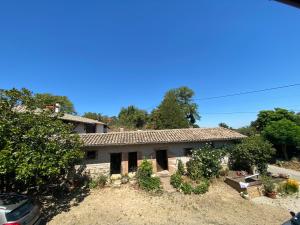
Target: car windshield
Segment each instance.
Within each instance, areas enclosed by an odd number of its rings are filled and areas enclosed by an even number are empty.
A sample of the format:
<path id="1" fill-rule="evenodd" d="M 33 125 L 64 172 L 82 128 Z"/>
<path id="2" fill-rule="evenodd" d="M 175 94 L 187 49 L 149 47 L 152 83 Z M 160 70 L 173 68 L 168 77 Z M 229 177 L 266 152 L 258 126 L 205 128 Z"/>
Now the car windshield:
<path id="1" fill-rule="evenodd" d="M 33 203 L 30 201 L 28 201 L 26 202 L 14 210 L 8 213 L 6 213 L 6 218 L 8 222 L 12 221 L 16 221 L 23 217 L 31 211 L 33 207 Z"/>

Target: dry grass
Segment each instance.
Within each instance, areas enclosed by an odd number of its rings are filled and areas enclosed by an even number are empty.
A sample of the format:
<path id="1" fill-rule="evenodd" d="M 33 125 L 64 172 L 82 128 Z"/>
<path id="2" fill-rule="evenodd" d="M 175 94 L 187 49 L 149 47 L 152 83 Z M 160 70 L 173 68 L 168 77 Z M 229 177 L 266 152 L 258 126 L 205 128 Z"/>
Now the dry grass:
<path id="1" fill-rule="evenodd" d="M 209 192 L 202 196 L 190 195 L 192 196 L 186 196 L 180 193 L 163 194 L 159 196 L 152 196 L 146 193 L 132 188 L 128 186 L 124 186 L 118 189 L 107 188 L 102 190 L 95 190 L 81 202 L 78 206 L 72 207 L 69 212 L 64 212 L 54 217 L 49 223 L 49 225 L 55 225 L 62 224 L 66 225 L 85 224 L 99 224 L 103 225 L 108 224 L 120 224 L 124 225 L 141 224 L 187 224 L 240 225 L 240 224 L 247 225 L 264 225 L 281 224 L 289 218 L 288 211 L 266 205 L 261 205 L 242 199 L 239 194 L 221 181 L 216 181 L 210 188 Z"/>

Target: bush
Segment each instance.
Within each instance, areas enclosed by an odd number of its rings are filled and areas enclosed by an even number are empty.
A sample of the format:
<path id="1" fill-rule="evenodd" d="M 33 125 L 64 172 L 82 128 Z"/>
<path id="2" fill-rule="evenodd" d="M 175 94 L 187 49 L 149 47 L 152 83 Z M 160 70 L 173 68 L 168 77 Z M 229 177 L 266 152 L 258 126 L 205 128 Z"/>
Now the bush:
<path id="1" fill-rule="evenodd" d="M 278 191 L 284 194 L 293 194 L 299 192 L 299 182 L 296 180 L 292 179 L 288 179 L 288 181 L 284 183 L 279 187 Z"/>
<path id="2" fill-rule="evenodd" d="M 149 161 L 145 159 L 144 159 L 137 171 L 137 176 L 139 187 L 147 191 L 157 192 L 161 190 L 159 177 L 152 177 L 153 170 L 152 163 Z"/>
<path id="3" fill-rule="evenodd" d="M 182 159 L 181 161 L 179 158 L 177 167 L 177 171 L 180 175 L 184 175 L 185 171 L 183 161 L 182 163 Z"/>
<path id="4" fill-rule="evenodd" d="M 193 151 L 191 160 L 187 163 L 187 167 L 188 175 L 191 179 L 196 180 L 200 179 L 202 177 L 209 179 L 210 178 L 218 176 L 221 168 L 221 160 L 224 156 L 226 152 L 221 149 L 215 149 L 211 147 L 212 146 L 208 144 L 203 147 L 199 149 Z"/>
<path id="5" fill-rule="evenodd" d="M 90 188 L 102 188 L 106 185 L 108 177 L 107 179 L 107 176 L 106 176 L 102 174 L 101 174 L 95 179 L 90 180 L 89 185 Z"/>
<path id="6" fill-rule="evenodd" d="M 190 160 L 186 163 L 187 169 L 187 175 L 193 180 L 198 180 L 202 178 L 203 174 L 201 166 L 199 164 L 196 160 Z"/>
<path id="7" fill-rule="evenodd" d="M 149 191 L 153 192 L 157 192 L 161 190 L 160 183 L 160 178 L 158 177 L 145 177 L 139 180 L 139 185 L 142 189 L 151 192 Z"/>
<path id="8" fill-rule="evenodd" d="M 176 174 L 171 175 L 170 180 L 170 184 L 176 189 L 180 189 L 181 183 L 182 185 L 183 180 L 180 173 L 178 172 L 174 173 Z"/>
<path id="9" fill-rule="evenodd" d="M 141 178 L 146 177 L 150 177 L 152 175 L 153 171 L 153 167 L 151 161 L 149 161 L 145 159 L 144 159 L 138 169 L 137 174 L 138 179 Z"/>
<path id="10" fill-rule="evenodd" d="M 252 136 L 245 139 L 239 144 L 234 147 L 231 152 L 230 157 L 231 164 L 233 169 L 250 171 L 252 166 L 256 166 L 261 174 L 265 174 L 267 171 L 267 165 L 272 156 L 276 151 L 272 148 L 272 144 L 265 140 L 260 136 Z"/>
<path id="11" fill-rule="evenodd" d="M 262 182 L 264 189 L 264 190 L 266 193 L 270 193 L 275 191 L 275 185 L 271 177 L 265 176 L 263 177 L 262 178 Z"/>
<path id="12" fill-rule="evenodd" d="M 209 188 L 209 182 L 208 180 L 204 180 L 199 183 L 201 184 L 199 184 L 193 189 L 193 193 L 196 194 L 203 194 L 207 192 Z"/>
<path id="13" fill-rule="evenodd" d="M 183 182 L 181 186 L 181 190 L 182 190 L 184 194 L 191 194 L 193 190 L 193 188 L 191 184 L 186 182 Z"/>

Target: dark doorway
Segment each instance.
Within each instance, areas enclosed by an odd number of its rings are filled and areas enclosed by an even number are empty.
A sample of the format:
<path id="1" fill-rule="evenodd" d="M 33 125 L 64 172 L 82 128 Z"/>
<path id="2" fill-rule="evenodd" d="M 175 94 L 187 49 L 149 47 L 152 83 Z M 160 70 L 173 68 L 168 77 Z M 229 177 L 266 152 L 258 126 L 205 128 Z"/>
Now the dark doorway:
<path id="1" fill-rule="evenodd" d="M 158 172 L 164 170 L 168 170 L 168 165 L 167 150 L 158 150 L 157 149 L 156 154 L 157 170 Z"/>
<path id="2" fill-rule="evenodd" d="M 136 172 L 137 170 L 137 152 L 129 152 L 128 155 L 128 172 Z"/>
<path id="3" fill-rule="evenodd" d="M 120 153 L 111 153 L 110 158 L 110 173 L 113 174 L 120 174 L 121 172 L 121 168 L 122 154 Z"/>

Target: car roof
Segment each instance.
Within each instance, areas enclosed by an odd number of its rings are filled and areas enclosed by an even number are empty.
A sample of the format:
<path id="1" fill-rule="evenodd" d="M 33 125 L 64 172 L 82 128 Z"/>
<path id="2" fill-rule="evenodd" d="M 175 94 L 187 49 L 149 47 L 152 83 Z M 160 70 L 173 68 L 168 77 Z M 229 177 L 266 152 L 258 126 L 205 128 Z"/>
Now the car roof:
<path id="1" fill-rule="evenodd" d="M 28 197 L 24 195 L 13 194 L 9 194 L 3 193 L 1 194 L 0 195 L 0 210 L 2 209 L 7 211 L 11 211 L 17 208 L 21 205 L 28 201 Z"/>

